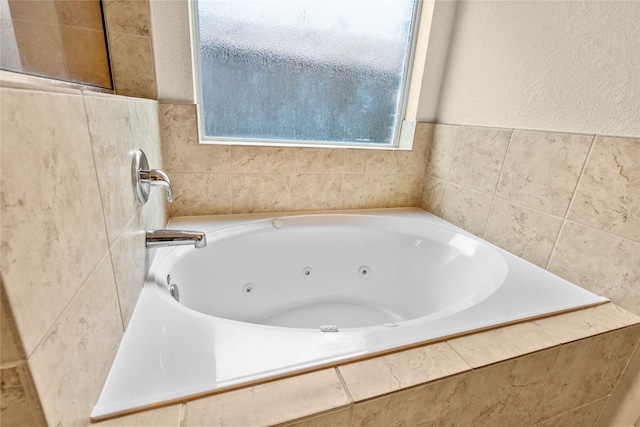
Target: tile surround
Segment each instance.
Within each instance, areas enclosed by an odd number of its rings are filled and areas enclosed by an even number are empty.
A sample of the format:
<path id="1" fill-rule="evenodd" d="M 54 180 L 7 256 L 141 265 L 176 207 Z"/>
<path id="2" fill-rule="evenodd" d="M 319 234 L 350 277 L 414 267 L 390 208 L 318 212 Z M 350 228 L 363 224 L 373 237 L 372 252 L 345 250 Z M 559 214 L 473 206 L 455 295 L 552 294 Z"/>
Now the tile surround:
<path id="1" fill-rule="evenodd" d="M 433 138 L 429 148 L 426 166 L 426 172 L 427 176 L 437 178 L 444 180 L 448 180 L 455 152 L 458 135 L 460 130 L 460 126 L 444 125 L 435 125 L 433 131 Z"/>
<path id="2" fill-rule="evenodd" d="M 558 352 L 556 347 L 494 365 L 478 369 L 473 372 L 464 405 L 457 423 L 461 425 L 486 426 L 491 427 L 500 425 L 505 426 L 526 426 L 530 425 L 535 412 L 539 410 L 545 395 L 548 391 L 545 387 L 548 376 Z"/>
<path id="3" fill-rule="evenodd" d="M 497 199 L 493 203 L 492 209 L 484 236 L 486 240 L 506 250 L 543 268 L 547 266 L 549 260 L 562 225 L 562 219 Z"/>
<path id="4" fill-rule="evenodd" d="M 516 130 L 512 136 L 496 196 L 527 207 L 557 216 L 564 216 L 568 208 L 594 137 L 586 135 L 559 134 L 539 132 L 520 131 Z"/>
<path id="5" fill-rule="evenodd" d="M 638 192 L 640 175 L 634 159 L 640 155 L 640 138 L 618 138 L 605 136 L 488 128 L 438 124 L 433 126 L 433 136 L 428 153 L 419 206 L 493 243 L 570 281 L 611 298 L 616 304 L 640 314 L 640 273 L 635 266 L 640 265 L 637 232 Z M 493 194 L 485 175 L 494 175 L 494 169 L 502 169 Z M 505 135 L 512 132 L 506 148 L 491 138 L 497 135 Z M 489 139 L 473 147 L 474 137 L 483 134 Z M 471 164 L 460 156 L 464 151 L 475 161 Z M 502 156 L 502 164 L 494 163 Z"/>
<path id="6" fill-rule="evenodd" d="M 529 322 L 505 327 L 481 333 L 453 339 L 448 342 L 455 351 L 462 356 L 471 367 L 477 368 L 534 352 L 542 348 L 552 347 L 563 342 L 549 335 L 534 322 Z M 550 323 L 557 325 L 557 321 Z"/>
<path id="7" fill-rule="evenodd" d="M 338 369 L 343 379 L 349 386 L 349 391 L 353 401 L 357 402 L 422 384 L 471 370 L 471 366 L 463 359 L 449 343 L 445 342 L 425 347 L 422 347 L 354 363 L 339 366 Z"/>
<path id="8" fill-rule="evenodd" d="M 469 127 L 461 127 L 458 133 L 456 145 L 449 178 L 452 182 L 483 193 L 494 194 L 511 135 L 512 130 L 504 129 Z"/>
<path id="9" fill-rule="evenodd" d="M 439 210 L 442 217 L 448 221 L 480 237 L 483 236 L 489 216 L 491 207 L 492 199 L 490 195 L 451 183 L 448 183 L 445 190 L 442 205 Z"/>
<path id="10" fill-rule="evenodd" d="M 558 425 L 594 425 L 622 373 L 640 342 L 640 318 L 610 304 L 555 316 L 541 321 L 523 323 L 352 363 L 216 395 L 130 416 L 129 420 L 151 420 L 167 411 L 173 421 L 181 405 L 184 421 L 181 426 L 201 425 L 356 426 L 404 426 L 409 425 L 484 426 L 513 425 L 539 427 Z M 588 326 L 591 318 L 595 326 L 585 333 L 578 325 L 581 321 Z M 566 324 L 573 325 L 561 335 L 554 334 Z M 126 425 L 113 420 L 105 425 Z M 608 325 L 607 319 L 618 321 Z"/>
<path id="11" fill-rule="evenodd" d="M 597 427 L 604 427 L 622 425 L 638 425 L 637 420 L 634 421 L 637 415 L 638 403 L 640 400 L 640 345 L 635 348 L 634 353 L 629 361 L 624 375 L 622 376 L 611 397 L 607 402 L 599 418 Z"/>
<path id="12" fill-rule="evenodd" d="M 89 413 L 98 396 L 140 289 L 153 253 L 145 249 L 141 234 L 144 227 L 163 228 L 168 218 L 168 209 L 162 193 L 154 191 L 149 203 L 143 208 L 131 204 L 131 195 L 129 147 L 141 146 L 161 165 L 157 102 L 85 93 L 76 90 L 21 84 L 14 89 L 11 82 L 3 82 L 0 95 L 2 119 L 2 284 L 15 317 L 17 330 L 25 350 L 17 361 L 7 361 L 3 350 L 2 375 L 9 365 L 19 368 L 22 386 L 29 400 L 35 422 L 27 425 L 87 425 Z M 14 406 L 3 406 L 3 423 Z M 34 246 L 33 235 L 43 240 Z M 6 332 L 3 318 L 3 340 Z"/>
<path id="13" fill-rule="evenodd" d="M 349 405 L 350 400 L 334 368 L 293 377 L 278 381 L 187 402 L 185 408 L 184 427 L 197 426 L 231 426 L 272 425 Z"/>
<path id="14" fill-rule="evenodd" d="M 640 139 L 621 139 L 598 137 L 595 142 L 588 164 L 576 193 L 575 199 L 568 217 L 572 221 L 626 238 L 640 242 L 640 161 Z"/>
<path id="15" fill-rule="evenodd" d="M 580 285 L 593 292 L 605 295 L 618 305 L 634 313 L 640 313 L 640 264 L 638 256 L 640 252 L 640 243 L 621 238 L 615 235 L 599 231 L 570 222 L 564 225 L 548 269 L 553 273 Z"/>
<path id="16" fill-rule="evenodd" d="M 104 0 L 104 9 L 105 27 L 109 43 L 109 50 L 115 93 L 120 95 L 151 99 L 157 99 L 157 93 L 152 42 L 150 33 L 149 0 Z"/>
<path id="17" fill-rule="evenodd" d="M 108 249 L 104 228 L 94 225 L 104 223 L 82 97 L 78 94 L 63 94 L 17 90 L 2 88 L 2 180 L 3 184 L 2 225 L 2 263 L 3 279 L 27 355 L 31 355 L 50 327 Z M 59 254 L 65 254 L 73 263 L 60 263 Z M 34 235 L 45 239 L 37 245 L 32 244 Z M 63 115 L 50 112 L 65 111 Z"/>
<path id="18" fill-rule="evenodd" d="M 202 214 L 268 212 L 292 210 L 345 209 L 380 207 L 402 207 L 418 205 L 421 194 L 426 155 L 429 148 L 433 125 L 420 123 L 416 130 L 416 137 L 413 151 L 371 150 L 328 148 L 278 147 L 199 144 L 195 105 L 161 103 L 159 115 L 166 169 L 171 176 L 179 174 L 175 187 L 180 200 L 171 207 L 171 216 Z"/>
<path id="19" fill-rule="evenodd" d="M 634 313 L 640 314 L 640 288 L 638 218 L 639 177 L 636 159 L 639 155 L 640 138 L 619 138 L 607 136 L 513 130 L 508 146 L 495 194 L 486 193 L 490 197 L 484 205 L 478 202 L 481 193 L 475 192 L 486 179 L 480 170 L 465 179 L 448 172 L 464 169 L 455 157 L 461 134 L 468 131 L 466 126 L 448 125 L 435 125 L 429 153 L 419 206 L 467 229 L 495 244 L 581 286 L 611 298 L 613 302 Z M 600 308 L 602 312 L 589 319 L 568 317 L 568 324 L 562 326 L 542 320 L 535 323 L 556 339 L 564 339 L 580 330 L 584 337 L 607 331 L 621 320 L 614 310 Z M 502 146 L 488 153 L 478 149 L 474 152 L 474 164 L 484 165 L 502 154 Z M 620 403 L 629 409 L 629 403 L 614 393 L 603 416 L 608 419 Z M 632 403 L 628 423 L 640 414 Z M 626 381 L 640 388 L 640 379 Z M 491 206 L 487 221 L 486 203 Z M 599 425 L 606 426 L 608 421 L 600 420 Z"/>
<path id="20" fill-rule="evenodd" d="M 353 418 L 351 426 L 384 426 L 393 427 L 427 425 L 455 426 L 462 407 L 469 383 L 470 374 L 461 374 L 454 377 L 430 383 L 367 401 L 355 404 Z"/>
<path id="21" fill-rule="evenodd" d="M 98 398 L 102 385 L 105 380 L 123 333 L 123 329 L 110 259 L 107 254 L 97 267 L 94 273 L 71 301 L 61 316 L 52 327 L 47 336 L 30 357 L 29 365 L 42 402 L 43 408 L 49 425 L 80 425 L 86 422 L 87 417 Z"/>

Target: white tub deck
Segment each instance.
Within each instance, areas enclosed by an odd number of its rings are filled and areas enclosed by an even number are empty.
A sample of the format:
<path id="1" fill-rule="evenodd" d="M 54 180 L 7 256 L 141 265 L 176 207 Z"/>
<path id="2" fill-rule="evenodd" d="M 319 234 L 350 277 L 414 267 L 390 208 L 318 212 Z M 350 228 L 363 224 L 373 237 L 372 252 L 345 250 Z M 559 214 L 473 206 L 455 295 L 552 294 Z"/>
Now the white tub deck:
<path id="1" fill-rule="evenodd" d="M 211 316 L 176 303 L 167 293 L 165 268 L 172 251 L 191 250 L 184 248 L 169 248 L 159 250 L 98 402 L 90 416 L 95 419 L 169 402 L 183 400 L 220 390 L 343 363 L 374 354 L 383 353 L 503 325 L 598 304 L 608 301 L 551 274 L 456 227 L 441 219 L 418 209 L 388 209 L 347 212 L 374 218 L 379 216 L 422 223 L 421 227 L 444 227 L 496 252 L 504 263 L 504 273 L 500 283 L 478 298 L 466 298 L 452 309 L 445 309 L 420 317 L 360 328 L 339 328 L 339 332 L 321 332 L 319 328 L 313 329 L 268 326 Z M 256 220 L 299 217 L 300 213 L 284 214 L 236 215 L 171 219 L 169 228 L 212 232 Z M 345 212 L 324 213 L 328 215 L 341 215 Z"/>

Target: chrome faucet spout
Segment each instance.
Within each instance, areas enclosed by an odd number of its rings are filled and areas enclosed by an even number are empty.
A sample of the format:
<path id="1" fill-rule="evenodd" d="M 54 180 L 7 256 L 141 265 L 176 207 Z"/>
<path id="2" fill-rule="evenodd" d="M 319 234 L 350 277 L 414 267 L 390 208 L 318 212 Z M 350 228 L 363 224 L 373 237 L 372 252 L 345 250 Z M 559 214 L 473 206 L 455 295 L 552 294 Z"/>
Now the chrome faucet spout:
<path id="1" fill-rule="evenodd" d="M 196 231 L 176 230 L 146 230 L 146 247 L 149 248 L 170 246 L 193 245 L 197 248 L 203 248 L 207 245 L 205 233 Z"/>

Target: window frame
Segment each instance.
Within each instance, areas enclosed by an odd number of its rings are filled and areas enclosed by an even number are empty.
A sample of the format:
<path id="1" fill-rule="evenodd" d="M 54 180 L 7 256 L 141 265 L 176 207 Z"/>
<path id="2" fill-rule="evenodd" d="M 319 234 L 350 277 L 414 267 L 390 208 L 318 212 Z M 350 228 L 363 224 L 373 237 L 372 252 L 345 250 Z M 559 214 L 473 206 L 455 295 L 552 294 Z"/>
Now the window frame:
<path id="1" fill-rule="evenodd" d="M 221 145 L 240 145 L 282 147 L 350 148 L 365 149 L 400 150 L 411 150 L 416 124 L 415 120 L 407 120 L 407 111 L 412 93 L 412 84 L 416 73 L 415 62 L 419 46 L 419 33 L 423 10 L 423 0 L 415 0 L 413 11 L 413 19 L 409 43 L 409 51 L 405 61 L 403 81 L 400 93 L 401 100 L 395 120 L 394 129 L 394 135 L 392 143 L 363 143 L 335 141 L 287 140 L 271 139 L 249 139 L 229 137 L 209 137 L 205 135 L 202 102 L 203 93 L 202 88 L 200 52 L 200 41 L 198 11 L 198 0 L 191 0 L 189 4 L 189 17 L 193 87 L 197 113 L 198 140 L 200 144 Z"/>

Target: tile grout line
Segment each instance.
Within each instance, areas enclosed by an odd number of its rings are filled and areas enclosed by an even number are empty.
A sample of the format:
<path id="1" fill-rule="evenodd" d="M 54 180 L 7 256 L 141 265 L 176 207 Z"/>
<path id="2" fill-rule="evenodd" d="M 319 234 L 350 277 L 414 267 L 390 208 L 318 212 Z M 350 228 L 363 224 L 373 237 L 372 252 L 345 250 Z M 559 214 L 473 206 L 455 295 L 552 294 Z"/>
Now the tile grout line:
<path id="1" fill-rule="evenodd" d="M 440 206 L 440 211 L 438 216 L 443 216 L 444 208 L 444 204 L 447 199 L 447 192 L 450 188 L 451 185 L 455 185 L 450 179 L 451 175 L 451 171 L 453 168 L 455 157 L 455 153 L 456 153 L 462 125 L 455 125 L 457 128 L 456 136 L 451 161 L 449 165 L 448 170 L 446 176 L 443 180 L 445 183 L 445 189 L 442 195 L 442 206 Z"/>
<path id="2" fill-rule="evenodd" d="M 178 427 L 184 427 L 186 422 L 186 410 L 187 402 L 185 402 L 180 404 L 180 410 Z"/>
<path id="3" fill-rule="evenodd" d="M 511 127 L 511 130 L 508 141 L 504 156 L 503 156 L 500 170 L 496 184 L 492 195 L 491 196 L 491 204 L 487 218 L 485 224 L 482 236 L 483 239 L 486 239 L 486 236 L 490 220 L 493 213 L 496 198 L 499 185 L 503 177 L 506 162 L 509 152 L 513 138 L 513 135 L 517 129 Z"/>
<path id="4" fill-rule="evenodd" d="M 583 164 L 569 203 L 565 212 L 560 229 L 557 236 L 545 267 L 545 270 L 549 271 L 550 266 L 557 249 L 561 237 L 564 231 L 564 229 L 568 221 L 568 217 L 583 179 L 587 166 L 595 146 L 598 135 L 593 134 L 591 143 Z"/>
<path id="5" fill-rule="evenodd" d="M 339 369 L 340 368 L 336 366 L 334 369 L 350 401 L 350 405 L 355 405 L 355 400 L 354 400 L 345 380 L 344 379 Z"/>
<path id="6" fill-rule="evenodd" d="M 36 352 L 41 345 L 47 338 L 54 327 L 64 315 L 80 292 L 87 286 L 88 281 L 96 272 L 101 264 L 105 261 L 106 257 L 110 257 L 110 253 L 108 249 L 105 253 L 91 270 L 85 280 L 84 279 L 76 292 L 70 297 L 68 301 L 40 339 L 38 340 L 30 354 L 27 354 L 25 348 L 25 357 L 28 363 L 31 358 Z M 111 271 L 113 275 L 113 270 L 111 270 Z"/>
<path id="7" fill-rule="evenodd" d="M 104 231 L 107 245 L 106 255 L 108 255 L 111 269 L 111 276 L 113 279 L 114 289 L 118 306 L 120 321 L 123 333 L 125 330 L 125 324 L 123 316 L 123 310 L 118 289 L 115 272 L 115 267 L 112 255 L 112 249 L 135 218 L 138 213 L 131 218 L 117 236 L 112 245 L 109 239 L 109 232 L 107 224 L 107 214 L 104 201 L 97 169 L 97 161 L 94 146 L 94 139 L 91 133 L 89 123 L 90 119 L 87 107 L 87 97 L 82 93 L 82 104 L 85 118 L 85 122 L 93 164 L 93 171 L 95 175 L 95 180 L 98 191 L 98 196 L 100 201 Z M 87 279 L 93 274 L 104 259 L 104 256 L 96 265 Z M 87 280 L 85 280 L 78 291 L 85 286 Z M 129 117 L 129 110 L 127 110 L 127 117 Z M 72 299 L 77 295 L 76 291 Z"/>
<path id="8" fill-rule="evenodd" d="M 425 151 L 424 157 L 421 164 L 422 166 L 422 170 L 421 177 L 420 186 L 418 194 L 418 201 L 416 207 L 420 208 L 422 201 L 422 197 L 426 179 L 427 167 L 428 159 L 431 147 L 433 140 L 435 128 L 435 125 L 431 124 L 431 131 L 428 145 Z M 414 137 L 414 146 L 415 144 L 415 135 Z"/>

